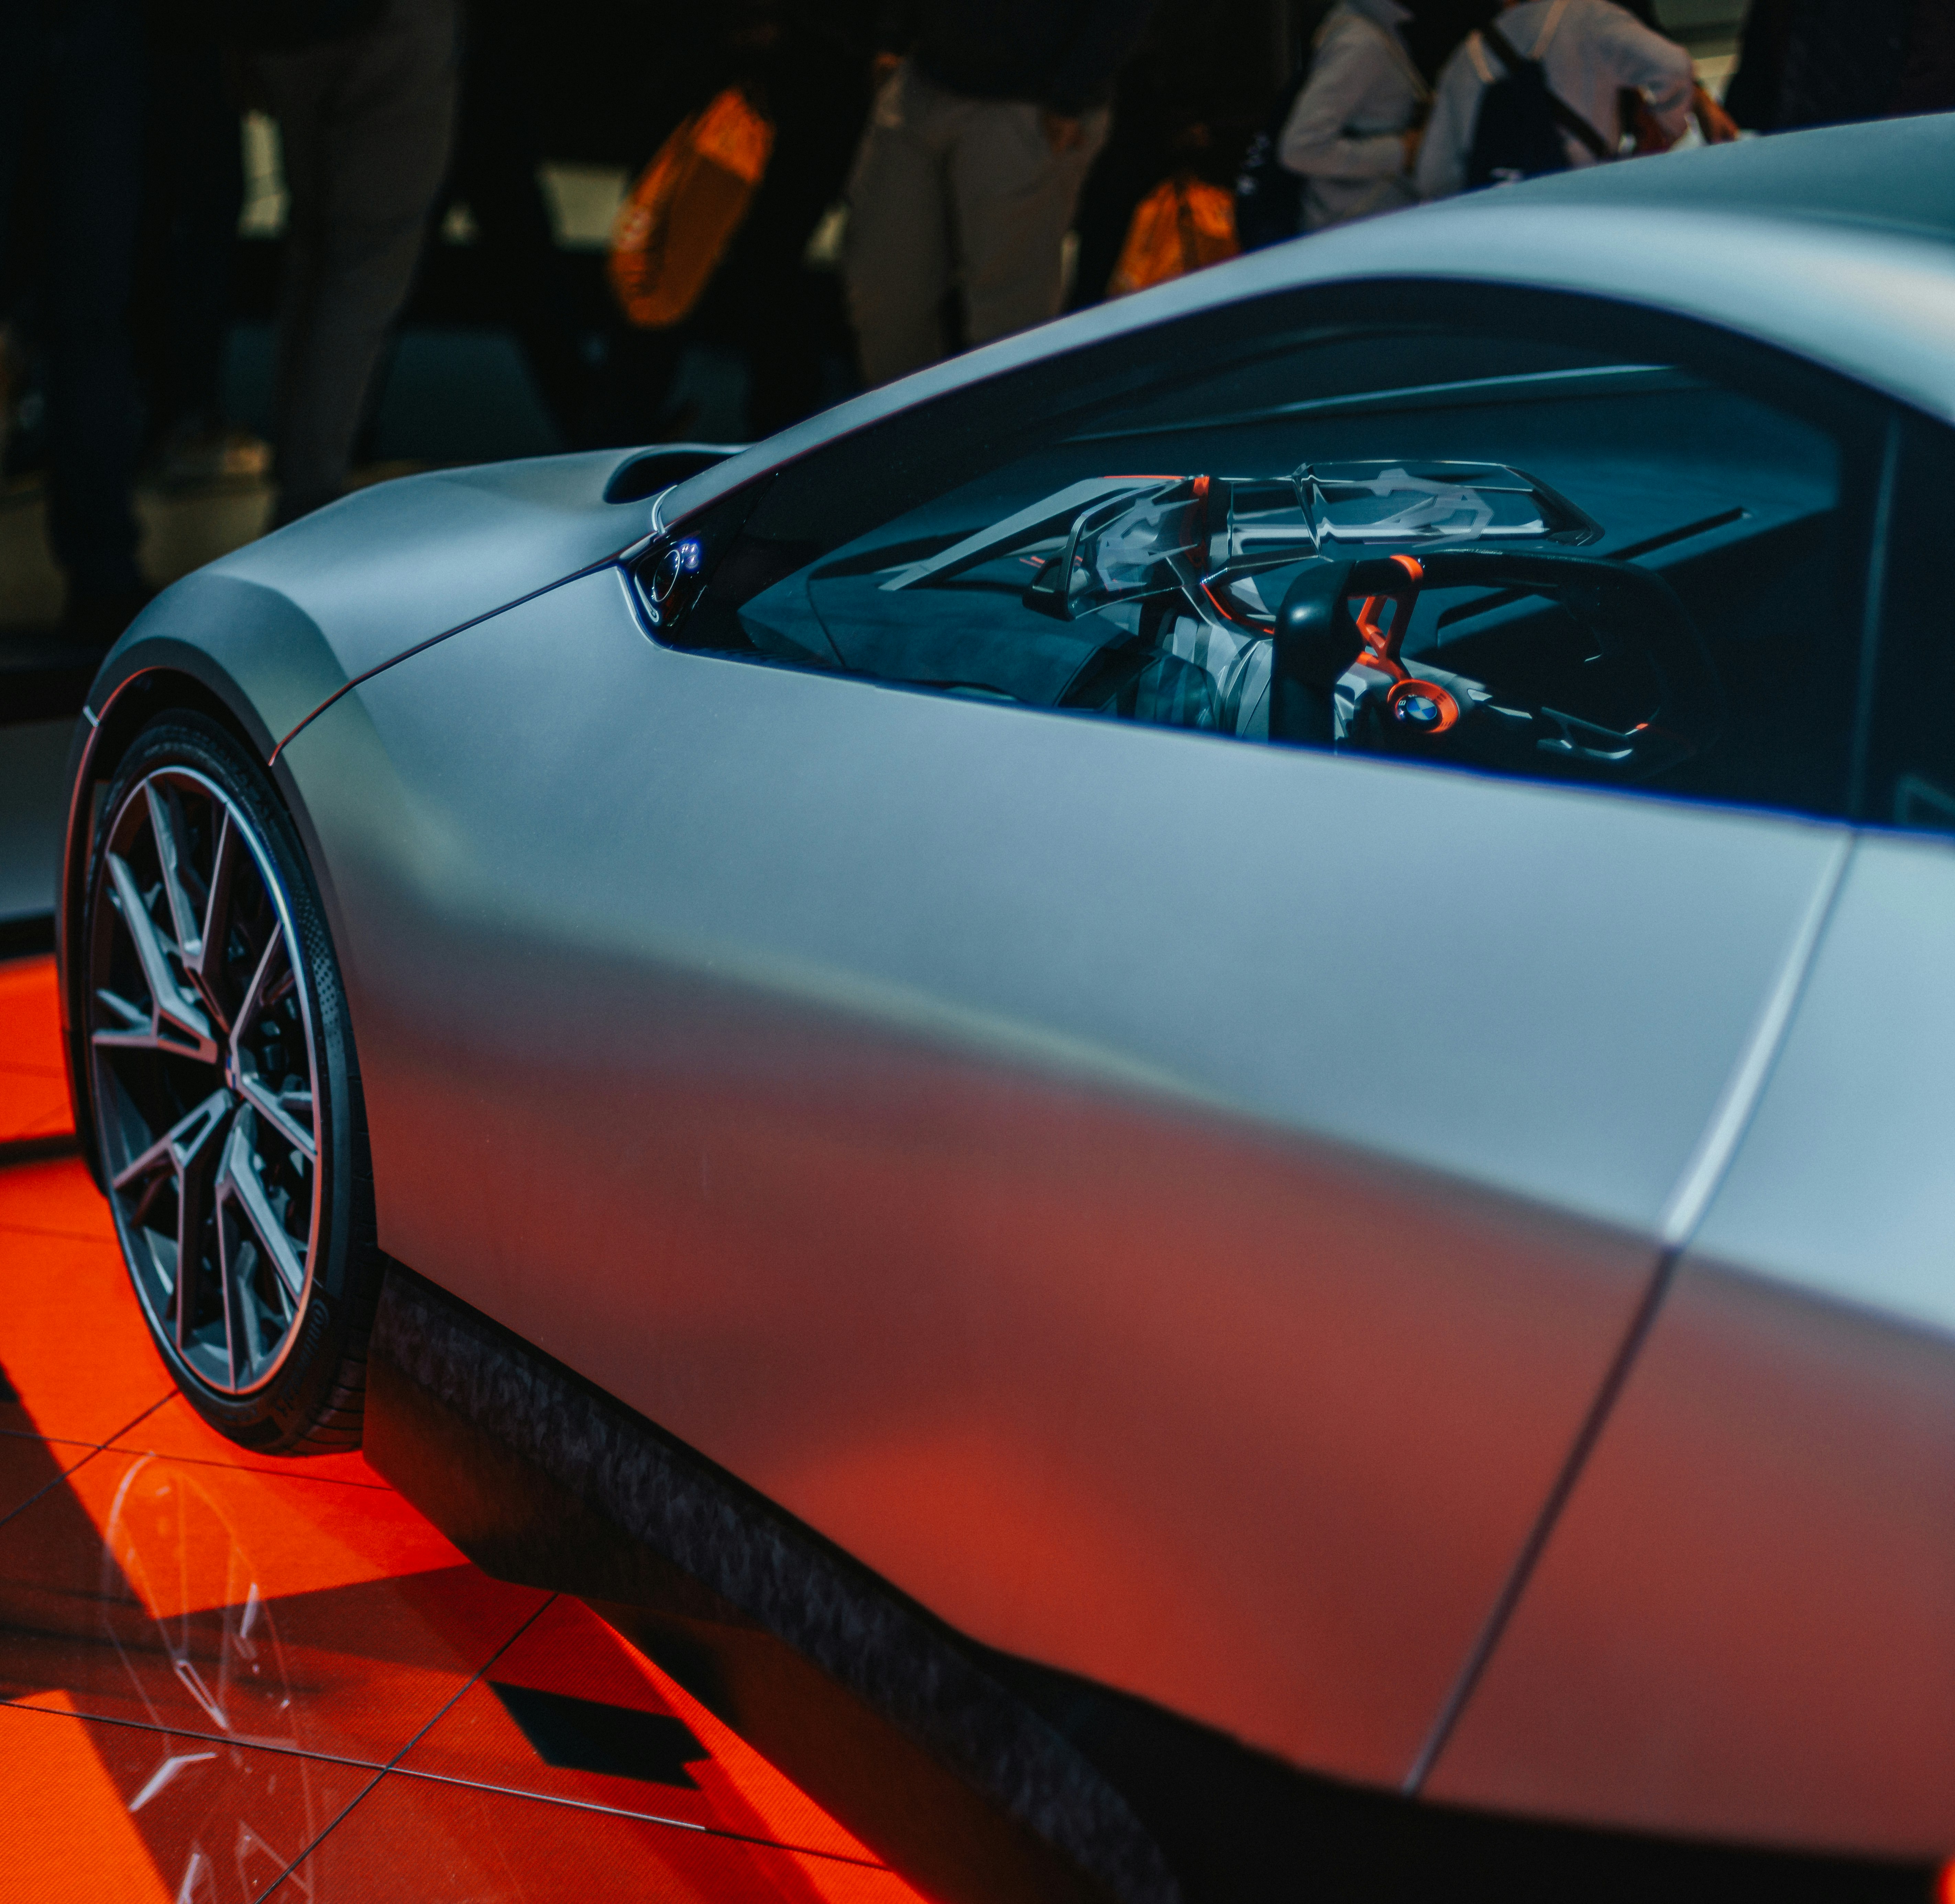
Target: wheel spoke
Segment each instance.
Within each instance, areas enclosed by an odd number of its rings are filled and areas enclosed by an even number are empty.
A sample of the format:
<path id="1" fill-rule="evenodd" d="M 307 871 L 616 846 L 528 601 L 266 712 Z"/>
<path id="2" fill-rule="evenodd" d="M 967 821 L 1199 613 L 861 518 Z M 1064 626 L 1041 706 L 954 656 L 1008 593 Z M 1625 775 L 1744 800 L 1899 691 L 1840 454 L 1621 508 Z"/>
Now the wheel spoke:
<path id="1" fill-rule="evenodd" d="M 124 1030 L 132 1031 L 147 1028 L 150 1014 L 105 987 L 98 987 L 94 993 L 95 998 L 121 1019 Z"/>
<path id="2" fill-rule="evenodd" d="M 112 853 L 108 858 L 108 870 L 119 911 L 134 946 L 146 983 L 150 989 L 155 1018 L 152 1031 L 159 1035 L 165 1021 L 175 1027 L 195 1043 L 187 1054 L 207 1062 L 216 1061 L 218 1053 L 209 1020 L 199 1004 L 181 988 L 169 968 L 167 949 L 147 911 L 125 860 Z"/>
<path id="3" fill-rule="evenodd" d="M 212 1185 L 220 1147 L 214 1140 L 231 1104 L 228 1092 L 215 1093 L 199 1110 L 210 1113 L 192 1143 L 184 1144 L 178 1156 L 177 1264 L 175 1294 L 175 1336 L 180 1352 L 189 1350 L 202 1285 L 203 1226 L 212 1208 Z"/>
<path id="4" fill-rule="evenodd" d="M 97 1031 L 91 1034 L 91 1042 L 96 1047 L 150 1052 L 196 1058 L 201 1055 L 187 1045 L 182 1038 L 147 1030 L 131 1031 Z"/>
<path id="5" fill-rule="evenodd" d="M 234 823 L 228 808 L 219 808 L 218 835 L 212 851 L 211 874 L 200 930 L 200 947 L 195 961 L 186 960 L 187 968 L 208 1009 L 218 1023 L 220 1034 L 228 1031 L 231 1016 L 222 991 L 224 950 L 235 879 L 246 852 L 241 829 Z"/>
<path id="6" fill-rule="evenodd" d="M 212 1094 L 112 1178 L 112 1188 L 119 1191 L 148 1172 L 163 1166 L 181 1172 L 207 1144 L 232 1102 L 229 1092 L 221 1088 Z"/>
<path id="7" fill-rule="evenodd" d="M 234 1055 L 238 1055 L 238 1045 L 265 1003 L 267 975 L 284 946 L 283 933 L 274 927 L 232 1024 L 231 1043 Z"/>
<path id="8" fill-rule="evenodd" d="M 291 1298 L 295 1304 L 304 1287 L 304 1270 L 294 1243 L 269 1204 L 254 1159 L 255 1131 L 250 1128 L 247 1116 L 241 1116 L 234 1125 L 225 1155 L 222 1187 L 231 1191 Z"/>
<path id="9" fill-rule="evenodd" d="M 217 841 L 214 847 L 206 906 L 200 929 L 202 949 L 198 962 L 200 972 L 208 963 L 212 947 L 222 947 L 233 877 L 243 845 L 227 809 L 222 813 Z"/>
<path id="10" fill-rule="evenodd" d="M 316 1145 L 314 1131 L 310 1126 L 312 1105 L 310 1093 L 274 1094 L 266 1090 L 260 1078 L 241 1069 L 238 1081 L 240 1093 L 253 1106 L 310 1164 L 316 1160 Z M 302 1102 L 308 1119 L 307 1125 L 300 1124 L 286 1106 L 294 1100 Z"/>
<path id="11" fill-rule="evenodd" d="M 178 947 L 185 966 L 194 971 L 201 963 L 204 949 L 200 908 L 194 905 L 184 881 L 190 870 L 186 849 L 188 829 L 184 821 L 180 799 L 175 791 L 153 779 L 145 783 L 145 795 Z"/>

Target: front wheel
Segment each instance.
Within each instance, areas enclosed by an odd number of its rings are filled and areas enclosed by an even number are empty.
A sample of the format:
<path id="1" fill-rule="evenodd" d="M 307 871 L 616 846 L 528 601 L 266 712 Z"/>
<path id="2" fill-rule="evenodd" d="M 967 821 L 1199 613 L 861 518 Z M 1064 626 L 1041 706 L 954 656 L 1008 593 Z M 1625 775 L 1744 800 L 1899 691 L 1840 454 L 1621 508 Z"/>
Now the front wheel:
<path id="1" fill-rule="evenodd" d="M 359 1081 L 343 991 L 313 884 L 291 823 L 259 765 L 219 725 L 190 713 L 163 715 L 137 735 L 110 785 L 92 845 L 85 924 L 86 996 L 77 1002 L 90 1041 L 89 1075 L 102 1171 L 122 1251 L 148 1326 L 181 1390 L 203 1418 L 231 1439 L 260 1451 L 327 1452 L 359 1442 L 367 1334 L 381 1278 Z"/>

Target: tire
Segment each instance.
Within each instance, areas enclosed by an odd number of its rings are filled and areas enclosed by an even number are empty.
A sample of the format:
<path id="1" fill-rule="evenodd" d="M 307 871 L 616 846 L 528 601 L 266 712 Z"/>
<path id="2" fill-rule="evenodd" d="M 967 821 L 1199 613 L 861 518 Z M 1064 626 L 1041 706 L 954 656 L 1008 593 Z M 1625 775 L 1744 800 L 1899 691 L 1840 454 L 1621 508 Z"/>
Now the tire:
<path id="1" fill-rule="evenodd" d="M 86 981 L 76 1003 L 90 1040 L 88 1076 L 101 1171 L 125 1263 L 151 1334 L 183 1394 L 207 1422 L 235 1442 L 261 1452 L 320 1453 L 357 1447 L 361 1432 L 367 1339 L 382 1274 L 358 1072 L 343 990 L 314 883 L 291 822 L 263 769 L 225 729 L 199 714 L 172 710 L 141 729 L 116 768 L 91 841 L 82 946 Z"/>

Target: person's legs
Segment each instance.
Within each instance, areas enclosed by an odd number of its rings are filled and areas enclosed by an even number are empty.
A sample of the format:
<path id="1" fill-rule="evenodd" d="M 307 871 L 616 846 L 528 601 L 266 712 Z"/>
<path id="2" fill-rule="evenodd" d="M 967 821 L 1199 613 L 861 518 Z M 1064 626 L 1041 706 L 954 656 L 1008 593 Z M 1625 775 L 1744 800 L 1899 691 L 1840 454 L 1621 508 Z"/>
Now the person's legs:
<path id="1" fill-rule="evenodd" d="M 167 93 L 167 134 L 175 150 L 165 241 L 167 364 L 164 379 L 165 426 L 212 432 L 223 423 L 221 388 L 224 348 L 230 321 L 233 268 L 244 185 L 239 113 L 226 91 L 220 52 L 214 42 L 159 48 L 154 58 L 160 109 Z"/>
<path id="2" fill-rule="evenodd" d="M 534 76 L 526 61 L 528 9 L 503 0 L 492 5 L 479 2 L 470 10 L 468 53 L 462 77 L 449 197 L 466 202 L 475 222 L 483 264 L 507 302 L 508 314 L 537 390 L 567 445 L 580 442 L 587 421 L 589 374 L 582 355 L 575 293 L 537 175 L 543 151 L 531 99 Z"/>
<path id="3" fill-rule="evenodd" d="M 53 17 L 49 49 L 46 317 L 50 439 L 49 531 L 56 559 L 68 578 L 72 631 L 87 640 L 112 638 L 144 592 L 135 558 L 137 531 L 131 499 L 136 448 L 135 387 L 128 323 L 140 204 L 144 58 L 141 18 L 134 0 L 74 0 Z"/>
<path id="4" fill-rule="evenodd" d="M 845 281 L 865 382 L 873 387 L 939 360 L 946 352 L 940 307 L 949 283 L 950 253 L 943 164 L 949 129 L 970 105 L 941 92 L 905 65 L 890 77 L 877 96 L 849 183 Z"/>
<path id="5" fill-rule="evenodd" d="M 453 0 L 393 0 L 376 27 L 344 45 L 265 58 L 262 68 L 285 136 L 294 250 L 282 328 L 278 453 L 282 524 L 335 499 L 343 488 L 367 392 L 386 333 L 406 300 L 430 212 L 445 172 L 455 102 L 456 15 Z"/>
<path id="6" fill-rule="evenodd" d="M 949 156 L 949 177 L 955 211 L 968 341 L 974 346 L 1050 319 L 1062 307 L 1063 240 L 1074 216 L 1084 178 L 1106 137 L 1108 116 L 1103 109 L 1085 116 L 1080 144 L 1067 153 L 1054 153 L 1042 131 L 1039 109 L 1027 102 L 972 102 Z"/>
<path id="7" fill-rule="evenodd" d="M 278 126 L 280 166 L 287 203 L 282 275 L 276 330 L 272 433 L 278 471 L 282 478 L 289 420 L 296 403 L 302 369 L 308 361 L 324 263 L 326 195 L 324 119 L 344 54 L 333 47 L 263 60 L 257 66 L 257 86 L 271 107 Z"/>

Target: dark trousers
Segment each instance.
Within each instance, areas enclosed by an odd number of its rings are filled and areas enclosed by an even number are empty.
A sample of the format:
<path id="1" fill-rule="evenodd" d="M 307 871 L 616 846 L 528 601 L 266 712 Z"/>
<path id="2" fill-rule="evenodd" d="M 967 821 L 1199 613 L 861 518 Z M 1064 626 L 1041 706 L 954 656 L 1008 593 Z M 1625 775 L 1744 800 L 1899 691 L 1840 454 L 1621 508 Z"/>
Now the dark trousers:
<path id="1" fill-rule="evenodd" d="M 51 456 L 49 518 L 53 551 L 75 597 L 125 595 L 142 586 L 134 559 L 137 533 L 131 498 L 136 449 L 136 392 L 128 321 L 141 200 L 146 55 L 137 0 L 72 0 L 55 9 L 34 0 L 0 0 L 0 280 L 38 291 L 32 301 L 46 356 Z M 20 211 L 24 172 L 31 176 L 39 222 L 37 256 L 26 256 Z"/>
<path id="2" fill-rule="evenodd" d="M 535 33 L 527 8 L 506 0 L 476 0 L 468 9 L 455 149 L 445 197 L 467 203 L 474 222 L 481 261 L 522 350 L 537 389 L 567 445 L 579 445 L 586 433 L 589 376 L 582 354 L 576 296 L 538 181 L 537 166 L 545 155 L 534 108 L 534 75 L 527 58 Z"/>
<path id="3" fill-rule="evenodd" d="M 226 88 L 222 56 L 216 42 L 161 41 L 152 48 L 148 163 L 150 198 L 145 218 L 142 283 L 137 294 L 137 362 L 152 401 L 151 432 L 159 435 L 178 425 L 211 429 L 222 421 L 222 376 L 244 183 L 239 112 Z"/>
<path id="4" fill-rule="evenodd" d="M 337 498 L 345 485 L 365 401 L 385 339 L 409 292 L 430 213 L 448 167 L 455 101 L 458 41 L 455 0 L 389 0 L 375 25 L 351 39 L 259 58 L 257 71 L 279 121 L 290 207 L 285 285 L 279 326 L 275 444 L 281 492 L 276 520 L 287 522 Z"/>

